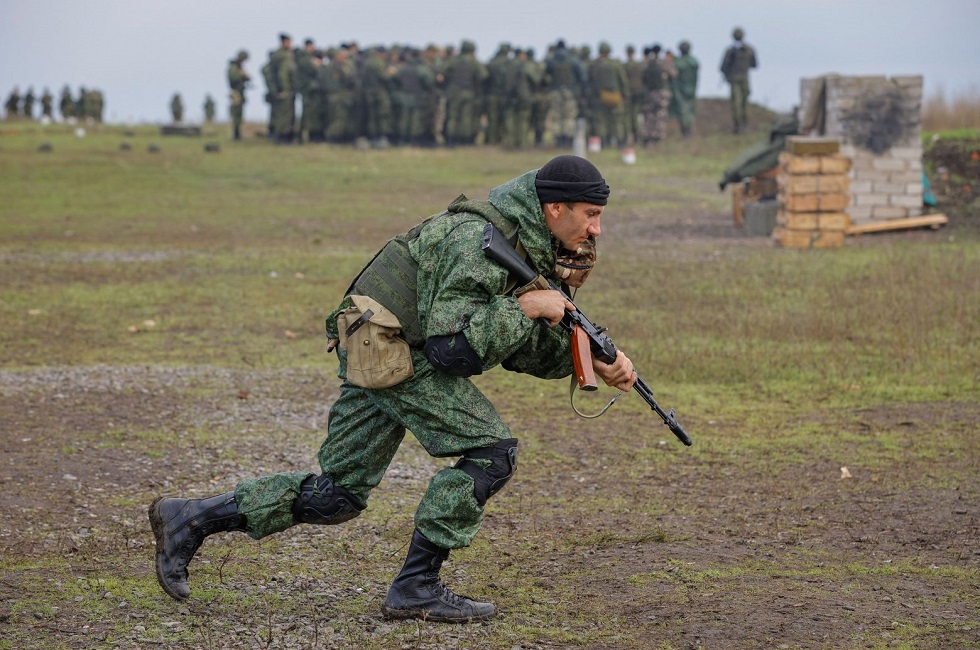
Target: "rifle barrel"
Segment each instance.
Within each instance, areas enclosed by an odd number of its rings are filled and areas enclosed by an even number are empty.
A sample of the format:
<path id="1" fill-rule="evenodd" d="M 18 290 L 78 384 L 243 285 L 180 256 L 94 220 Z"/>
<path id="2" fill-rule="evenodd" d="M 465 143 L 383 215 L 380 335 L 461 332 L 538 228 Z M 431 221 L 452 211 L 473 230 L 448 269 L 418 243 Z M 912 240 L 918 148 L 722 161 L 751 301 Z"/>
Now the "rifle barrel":
<path id="1" fill-rule="evenodd" d="M 652 391 L 638 374 L 634 385 L 634 389 L 663 420 L 665 424 L 685 446 L 691 446 L 693 441 L 674 416 L 673 408 L 666 412 L 660 406 L 655 399 Z"/>

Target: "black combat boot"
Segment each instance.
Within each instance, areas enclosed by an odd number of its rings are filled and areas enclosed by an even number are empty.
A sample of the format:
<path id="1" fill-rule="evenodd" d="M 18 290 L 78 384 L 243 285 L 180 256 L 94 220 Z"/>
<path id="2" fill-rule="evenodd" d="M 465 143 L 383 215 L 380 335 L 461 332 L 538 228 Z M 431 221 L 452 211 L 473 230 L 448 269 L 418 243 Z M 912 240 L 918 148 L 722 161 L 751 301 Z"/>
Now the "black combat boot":
<path id="1" fill-rule="evenodd" d="M 493 603 L 475 601 L 454 593 L 441 583 L 439 574 L 442 564 L 449 554 L 449 550 L 438 547 L 416 530 L 409 548 L 406 561 L 401 571 L 390 587 L 382 608 L 386 617 L 396 619 L 416 618 L 437 622 L 465 622 L 488 620 L 497 613 Z"/>
<path id="2" fill-rule="evenodd" d="M 206 537 L 217 532 L 245 530 L 245 518 L 239 514 L 233 491 L 225 494 L 203 499 L 159 498 L 150 505 L 148 515 L 156 541 L 156 571 L 158 580 L 165 593 L 178 600 L 186 599 L 190 593 L 187 567 Z"/>

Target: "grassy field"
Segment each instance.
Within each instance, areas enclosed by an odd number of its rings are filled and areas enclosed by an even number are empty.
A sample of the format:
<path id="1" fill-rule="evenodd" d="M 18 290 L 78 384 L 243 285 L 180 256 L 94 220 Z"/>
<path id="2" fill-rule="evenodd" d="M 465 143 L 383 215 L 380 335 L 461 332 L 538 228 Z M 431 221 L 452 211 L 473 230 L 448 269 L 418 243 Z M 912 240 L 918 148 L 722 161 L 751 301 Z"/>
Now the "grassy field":
<path id="1" fill-rule="evenodd" d="M 956 217 L 946 230 L 861 237 L 836 250 L 786 251 L 735 229 L 716 181 L 747 141 L 731 135 L 669 141 L 625 166 L 614 150 L 593 157 L 614 190 L 603 223 L 599 267 L 575 300 L 628 352 L 664 407 L 675 407 L 696 445 L 683 449 L 636 396 L 626 396 L 600 420 L 580 420 L 568 409 L 567 382 L 542 382 L 496 370 L 477 379 L 522 441 L 521 471 L 488 508 L 486 525 L 472 548 L 453 554 L 446 582 L 497 603 L 504 614 L 490 623 L 461 627 L 383 621 L 378 608 L 412 531 L 411 512 L 438 463 L 409 438 L 364 516 L 339 529 L 296 528 L 256 544 L 232 535 L 208 541 L 191 567 L 192 600 L 175 604 L 156 586 L 145 506 L 160 493 L 201 496 L 232 489 L 237 479 L 273 471 L 313 468 L 329 405 L 336 395 L 335 360 L 323 352 L 323 322 L 358 269 L 386 239 L 445 207 L 458 193 L 482 199 L 490 188 L 545 162 L 554 152 L 485 149 L 360 151 L 328 146 L 275 147 L 257 138 L 234 144 L 218 129 L 202 138 L 160 137 L 153 128 L 102 127 L 79 137 L 68 127 L 0 126 L 0 412 L 5 502 L 0 508 L 0 648 L 46 647 L 629 648 L 980 648 L 980 444 L 980 228 Z M 220 153 L 204 152 L 205 141 L 221 142 Z"/>

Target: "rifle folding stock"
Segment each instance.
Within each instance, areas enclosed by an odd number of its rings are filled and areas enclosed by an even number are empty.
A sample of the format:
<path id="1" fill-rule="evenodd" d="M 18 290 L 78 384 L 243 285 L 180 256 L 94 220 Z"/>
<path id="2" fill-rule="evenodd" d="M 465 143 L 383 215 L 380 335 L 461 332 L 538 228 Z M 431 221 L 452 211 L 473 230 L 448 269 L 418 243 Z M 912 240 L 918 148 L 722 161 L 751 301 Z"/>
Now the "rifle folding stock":
<path id="1" fill-rule="evenodd" d="M 592 356 L 606 363 L 613 363 L 616 359 L 617 347 L 605 333 L 605 328 L 599 328 L 576 307 L 572 310 L 567 310 L 559 324 L 572 336 L 573 363 L 579 387 L 584 390 L 594 391 L 598 388 L 592 364 Z M 484 228 L 482 248 L 486 255 L 501 265 L 523 285 L 534 281 L 539 276 L 492 224 L 488 223 Z M 688 447 L 693 441 L 676 419 L 674 409 L 665 412 L 656 401 L 649 387 L 638 374 L 633 388 L 661 418 L 666 426 Z M 549 279 L 548 283 L 551 289 L 559 291 L 574 305 L 571 300 L 556 283 Z"/>

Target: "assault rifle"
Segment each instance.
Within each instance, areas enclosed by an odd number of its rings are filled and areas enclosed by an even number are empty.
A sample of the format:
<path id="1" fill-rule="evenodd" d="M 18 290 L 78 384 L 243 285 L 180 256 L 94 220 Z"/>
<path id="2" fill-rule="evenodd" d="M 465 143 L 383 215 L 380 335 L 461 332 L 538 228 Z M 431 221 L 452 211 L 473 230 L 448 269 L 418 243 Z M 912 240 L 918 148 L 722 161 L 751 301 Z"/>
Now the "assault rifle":
<path id="1" fill-rule="evenodd" d="M 598 327 L 576 307 L 566 311 L 559 324 L 571 334 L 574 369 L 580 390 L 594 391 L 598 388 L 592 364 L 592 355 L 606 363 L 613 363 L 616 359 L 617 346 L 605 333 L 606 328 Z M 482 248 L 485 254 L 502 266 L 517 279 L 519 285 L 537 284 L 537 289 L 551 289 L 559 291 L 570 303 L 574 304 L 556 283 L 539 275 L 518 253 L 492 224 L 488 223 L 484 228 Z M 638 374 L 634 386 L 636 391 L 684 445 L 691 446 L 693 441 L 675 418 L 675 412 L 673 408 L 665 412 L 654 398 L 652 391 Z"/>

